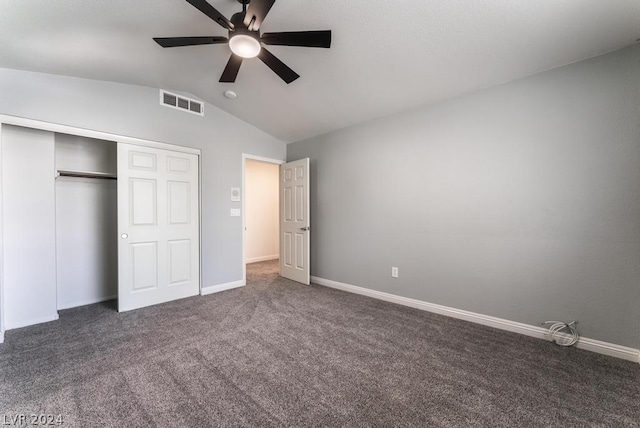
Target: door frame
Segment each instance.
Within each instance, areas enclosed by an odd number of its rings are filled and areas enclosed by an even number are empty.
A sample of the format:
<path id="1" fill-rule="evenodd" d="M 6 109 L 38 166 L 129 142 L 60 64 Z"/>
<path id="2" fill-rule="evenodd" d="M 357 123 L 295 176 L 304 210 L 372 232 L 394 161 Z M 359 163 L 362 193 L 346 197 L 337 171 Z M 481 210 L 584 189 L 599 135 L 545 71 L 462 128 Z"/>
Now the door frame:
<path id="1" fill-rule="evenodd" d="M 253 160 L 272 164 L 281 165 L 287 162 L 286 161 L 258 156 L 242 153 L 242 172 L 241 195 L 241 206 L 242 228 L 242 264 L 243 274 L 242 285 L 246 285 L 246 196 L 245 188 L 246 182 L 246 160 Z M 280 193 L 278 190 L 278 207 L 280 207 Z"/>
<path id="2" fill-rule="evenodd" d="M 2 141 L 2 136 L 3 122 L 0 118 L 0 344 L 4 342 L 4 338 L 5 326 L 4 322 L 5 316 L 4 301 L 5 303 L 4 294 L 4 248 L 3 225 L 3 170 L 2 166 L 3 162 L 2 148 L 3 150 Z"/>
<path id="3" fill-rule="evenodd" d="M 20 117 L 0 114 L 0 123 L 53 132 L 62 133 L 102 140 L 132 144 L 137 145 L 181 152 L 193 154 L 201 156 L 201 151 L 200 149 L 143 139 L 106 132 L 91 130 L 83 128 Z"/>
<path id="4" fill-rule="evenodd" d="M 54 123 L 45 121 L 10 115 L 0 114 L 0 160 L 1 162 L 2 145 L 1 130 L 3 124 L 23 127 L 96 139 L 111 141 L 115 143 L 125 143 L 192 154 L 198 156 L 198 164 L 199 168 L 198 175 L 199 192 L 198 199 L 199 230 L 200 262 L 200 293 L 202 293 L 202 199 L 202 188 L 201 149 L 171 144 L 105 132 L 87 129 L 79 127 Z M 0 344 L 4 338 L 4 276 L 2 254 L 4 245 L 0 245 Z M 0 161 L 0 237 L 3 237 L 2 208 L 2 174 Z"/>

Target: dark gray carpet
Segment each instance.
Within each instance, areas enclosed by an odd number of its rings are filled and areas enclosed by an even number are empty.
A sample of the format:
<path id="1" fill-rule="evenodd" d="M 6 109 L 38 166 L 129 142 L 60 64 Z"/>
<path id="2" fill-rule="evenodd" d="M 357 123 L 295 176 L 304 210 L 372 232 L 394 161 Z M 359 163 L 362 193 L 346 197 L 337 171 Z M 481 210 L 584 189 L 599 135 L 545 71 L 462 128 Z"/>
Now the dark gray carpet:
<path id="1" fill-rule="evenodd" d="M 303 286 L 278 277 L 276 262 L 249 265 L 247 287 L 204 297 L 196 297 L 118 315 L 113 302 L 61 311 L 59 321 L 7 332 L 5 344 L 0 346 L 0 424 L 4 414 L 63 414 L 64 426 L 165 427 L 249 426 L 253 427 L 344 426 L 488 426 L 640 426 L 640 365 L 575 349 L 560 348 L 550 343 L 319 286 Z"/>

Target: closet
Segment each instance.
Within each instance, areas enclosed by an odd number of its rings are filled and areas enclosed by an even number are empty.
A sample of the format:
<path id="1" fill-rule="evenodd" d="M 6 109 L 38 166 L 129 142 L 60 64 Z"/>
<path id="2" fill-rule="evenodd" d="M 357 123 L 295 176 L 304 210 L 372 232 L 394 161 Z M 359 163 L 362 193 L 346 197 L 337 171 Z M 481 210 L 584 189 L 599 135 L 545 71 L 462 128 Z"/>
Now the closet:
<path id="1" fill-rule="evenodd" d="M 3 331 L 58 319 L 58 311 L 117 298 L 120 312 L 200 294 L 199 169 L 200 150 L 64 126 L 2 116 L 0 120 L 0 294 L 0 343 Z"/>
<path id="2" fill-rule="evenodd" d="M 55 133 L 55 166 L 57 178 L 55 182 L 56 226 L 56 243 L 57 309 L 65 309 L 117 298 L 118 290 L 117 191 L 117 144 L 113 142 Z"/>

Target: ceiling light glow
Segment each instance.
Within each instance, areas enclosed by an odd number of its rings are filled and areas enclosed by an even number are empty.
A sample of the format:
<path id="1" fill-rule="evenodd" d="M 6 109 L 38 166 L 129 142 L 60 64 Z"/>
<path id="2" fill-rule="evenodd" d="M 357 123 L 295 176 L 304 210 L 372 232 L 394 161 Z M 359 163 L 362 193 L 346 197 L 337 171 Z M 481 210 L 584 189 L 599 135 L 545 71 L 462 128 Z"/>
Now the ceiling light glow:
<path id="1" fill-rule="evenodd" d="M 255 39 L 255 38 L 245 34 L 238 34 L 231 37 L 229 41 L 229 46 L 233 53 L 243 58 L 251 58 L 255 57 L 259 54 L 261 50 L 261 46 L 258 40 Z"/>

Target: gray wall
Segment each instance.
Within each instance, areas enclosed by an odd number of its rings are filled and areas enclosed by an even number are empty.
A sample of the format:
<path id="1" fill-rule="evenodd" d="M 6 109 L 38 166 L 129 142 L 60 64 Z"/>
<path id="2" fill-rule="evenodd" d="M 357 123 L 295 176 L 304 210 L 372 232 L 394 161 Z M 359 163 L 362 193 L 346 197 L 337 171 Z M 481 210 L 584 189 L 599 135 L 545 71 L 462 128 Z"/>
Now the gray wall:
<path id="1" fill-rule="evenodd" d="M 241 153 L 245 153 L 277 159 L 285 159 L 286 144 L 209 104 L 205 104 L 205 117 L 199 116 L 160 106 L 158 89 L 114 83 L 4 69 L 0 69 L 0 113 L 145 139 L 202 149 L 202 254 L 203 286 L 211 286 L 242 279 L 242 234 L 241 217 L 229 217 L 229 210 L 233 206 L 230 200 L 230 187 L 241 187 L 242 162 Z"/>
<path id="2" fill-rule="evenodd" d="M 292 144 L 287 147 L 287 160 L 311 157 L 312 275 L 319 277 L 533 325 L 546 320 L 579 320 L 583 336 L 637 348 L 640 342 L 640 47 L 633 47 L 464 96 Z M 399 279 L 390 278 L 391 266 L 399 266 Z"/>

